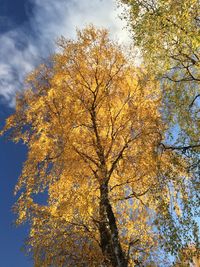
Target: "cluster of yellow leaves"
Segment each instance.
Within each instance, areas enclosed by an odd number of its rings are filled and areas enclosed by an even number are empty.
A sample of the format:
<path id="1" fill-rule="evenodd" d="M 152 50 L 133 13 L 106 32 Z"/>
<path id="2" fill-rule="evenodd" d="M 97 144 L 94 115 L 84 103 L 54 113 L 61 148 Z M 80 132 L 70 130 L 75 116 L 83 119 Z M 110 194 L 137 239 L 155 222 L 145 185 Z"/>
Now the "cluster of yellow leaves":
<path id="1" fill-rule="evenodd" d="M 147 256 L 151 247 L 157 245 L 156 237 L 150 222 L 155 213 L 162 210 L 153 195 L 162 195 L 167 189 L 167 182 L 176 176 L 180 178 L 186 175 L 182 166 L 186 163 L 179 158 L 180 164 L 174 167 L 173 162 L 174 152 L 166 153 L 163 157 L 160 145 L 162 134 L 167 126 L 163 124 L 159 110 L 161 99 L 158 83 L 143 70 L 132 66 L 125 57 L 120 46 L 109 40 L 107 31 L 90 27 L 79 33 L 76 41 L 62 39 L 58 42 L 62 50 L 50 59 L 49 65 L 42 65 L 28 77 L 27 82 L 29 88 L 23 94 L 18 96 L 17 102 L 16 113 L 8 119 L 6 129 L 12 129 L 12 136 L 17 142 L 20 138 L 28 145 L 28 158 L 24 165 L 23 171 L 16 189 L 23 191 L 16 205 L 19 215 L 19 222 L 28 219 L 31 223 L 29 245 L 34 254 L 36 266 L 48 266 L 52 264 L 58 266 L 84 266 L 99 266 L 103 261 L 103 256 L 100 248 L 99 225 L 99 216 L 100 186 L 108 178 L 109 199 L 115 214 L 119 230 L 121 246 L 127 252 L 131 243 L 130 258 L 130 264 L 134 267 L 134 257 L 140 256 L 140 251 L 145 252 Z M 47 189 L 48 193 L 48 205 L 35 204 L 34 195 Z M 171 200 L 166 197 L 168 206 Z M 164 173 L 164 178 L 160 176 L 160 172 Z"/>

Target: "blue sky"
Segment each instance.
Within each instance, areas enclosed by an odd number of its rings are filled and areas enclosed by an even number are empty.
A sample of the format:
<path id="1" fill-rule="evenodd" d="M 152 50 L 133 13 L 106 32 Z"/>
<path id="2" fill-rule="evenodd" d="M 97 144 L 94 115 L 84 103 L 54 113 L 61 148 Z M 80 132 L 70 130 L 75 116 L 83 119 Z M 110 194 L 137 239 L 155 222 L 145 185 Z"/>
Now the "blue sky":
<path id="1" fill-rule="evenodd" d="M 75 33 L 76 27 L 81 28 L 90 23 L 100 26 L 107 27 L 111 31 L 112 37 L 127 42 L 128 38 L 128 34 L 126 30 L 122 29 L 125 25 L 118 17 L 120 10 L 116 8 L 114 0 L 48 0 L 0 0 L 0 126 L 3 126 L 6 118 L 14 111 L 16 91 L 23 90 L 23 81 L 25 76 L 29 72 L 46 57 L 55 50 L 55 41 L 59 36 L 74 37 Z M 15 217 L 11 210 L 16 199 L 13 194 L 14 187 L 20 174 L 23 162 L 26 157 L 26 148 L 22 145 L 18 144 L 16 145 L 2 137 L 0 140 L 0 213 L 2 218 L 0 221 L 0 235 L 1 239 L 0 246 L 0 266 L 5 267 L 28 267 L 34 265 L 20 250 L 28 231 L 28 226 L 15 227 L 14 222 Z"/>

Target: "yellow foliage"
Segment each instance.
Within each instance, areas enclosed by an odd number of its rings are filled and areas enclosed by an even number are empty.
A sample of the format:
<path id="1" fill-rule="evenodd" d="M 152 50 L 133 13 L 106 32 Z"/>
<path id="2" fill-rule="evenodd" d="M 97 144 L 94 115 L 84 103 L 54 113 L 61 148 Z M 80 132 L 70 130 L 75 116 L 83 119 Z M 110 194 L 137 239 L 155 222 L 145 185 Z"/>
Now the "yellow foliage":
<path id="1" fill-rule="evenodd" d="M 125 56 L 120 46 L 109 40 L 107 31 L 96 29 L 91 26 L 82 31 L 78 31 L 77 41 L 61 39 L 59 43 L 61 50 L 50 59 L 48 65 L 42 65 L 27 78 L 27 82 L 30 89 L 18 96 L 15 114 L 8 119 L 6 130 L 11 128 L 14 138 L 24 140 L 28 147 L 28 156 L 16 189 L 24 191 L 16 205 L 16 209 L 19 213 L 19 222 L 28 219 L 32 225 L 29 238 L 29 246 L 34 255 L 35 266 L 100 266 L 104 262 L 113 262 L 108 252 L 103 251 L 102 238 L 103 234 L 100 230 L 100 225 L 105 223 L 103 230 L 113 234 L 112 227 L 107 208 L 111 205 L 113 214 L 115 218 L 119 239 L 117 245 L 122 248 L 123 254 L 129 257 L 129 265 L 134 266 L 136 258 L 140 256 L 141 251 L 147 258 L 152 247 L 156 247 L 158 236 L 153 230 L 151 222 L 155 215 L 163 212 L 157 197 L 163 196 L 168 206 L 170 202 L 168 196 L 168 182 L 173 179 L 175 187 L 175 178 L 180 179 L 185 176 L 184 167 L 186 163 L 173 152 L 163 152 L 159 145 L 166 127 L 162 121 L 160 111 L 161 97 L 158 83 L 142 69 L 134 67 Z M 48 202 L 45 206 L 35 203 L 34 194 L 48 190 Z M 174 157 L 180 164 L 173 166 Z M 164 178 L 159 175 L 162 171 Z M 102 201 L 107 201 L 105 206 Z"/>

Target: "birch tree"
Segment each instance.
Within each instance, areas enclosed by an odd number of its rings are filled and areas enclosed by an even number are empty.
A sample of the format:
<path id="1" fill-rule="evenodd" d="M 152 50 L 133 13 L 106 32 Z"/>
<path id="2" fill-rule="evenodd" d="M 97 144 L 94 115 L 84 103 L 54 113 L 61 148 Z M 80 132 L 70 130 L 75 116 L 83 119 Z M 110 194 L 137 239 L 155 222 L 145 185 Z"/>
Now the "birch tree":
<path id="1" fill-rule="evenodd" d="M 17 223 L 30 222 L 30 232 L 26 243 L 28 252 L 32 253 L 36 266 L 136 266 L 148 262 L 149 255 L 154 253 L 160 245 L 168 244 L 168 249 L 175 250 L 181 246 L 181 240 L 174 229 L 174 218 L 185 219 L 184 210 L 190 207 L 189 201 L 191 192 L 188 186 L 191 177 L 187 171 L 188 161 L 172 149 L 164 150 L 162 144 L 167 126 L 163 121 L 161 111 L 161 92 L 158 82 L 143 69 L 135 67 L 125 54 L 121 46 L 109 39 L 107 31 L 90 27 L 77 32 L 77 40 L 67 40 L 62 37 L 58 43 L 60 50 L 51 57 L 47 63 L 40 66 L 27 77 L 26 90 L 17 96 L 15 113 L 8 118 L 4 129 L 14 141 L 23 141 L 28 149 L 27 159 L 16 187 L 19 198 L 14 208 L 18 215 Z M 47 198 L 46 203 L 39 204 L 36 198 L 36 194 L 44 194 Z M 166 223 L 165 231 L 160 231 L 159 223 Z M 185 238 L 190 235 L 186 230 L 182 232 Z"/>

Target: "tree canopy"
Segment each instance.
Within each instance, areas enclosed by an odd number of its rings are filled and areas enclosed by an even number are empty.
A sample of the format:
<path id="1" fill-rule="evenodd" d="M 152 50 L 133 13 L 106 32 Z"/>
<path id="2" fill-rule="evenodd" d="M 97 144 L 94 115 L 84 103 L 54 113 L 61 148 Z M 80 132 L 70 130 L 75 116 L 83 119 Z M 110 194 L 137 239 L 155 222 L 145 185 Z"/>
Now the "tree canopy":
<path id="1" fill-rule="evenodd" d="M 179 250 L 182 244 L 191 239 L 191 213 L 192 177 L 188 169 L 190 161 L 172 149 L 166 149 L 164 143 L 165 133 L 169 126 L 163 121 L 162 106 L 162 93 L 158 82 L 145 69 L 135 67 L 130 59 L 128 59 L 121 46 L 109 39 L 107 30 L 90 27 L 77 32 L 77 40 L 60 39 L 58 43 L 60 50 L 28 76 L 26 90 L 17 96 L 15 113 L 7 119 L 5 130 L 16 143 L 21 140 L 27 145 L 28 155 L 16 188 L 19 198 L 15 206 L 18 216 L 17 223 L 28 221 L 31 227 L 27 243 L 28 251 L 32 253 L 36 266 L 135 266 L 149 263 L 153 254 L 162 246 L 174 253 Z M 39 204 L 35 196 L 40 193 L 47 195 L 47 202 Z"/>
<path id="2" fill-rule="evenodd" d="M 200 4 L 199 0 L 184 0 L 180 2 L 175 0 L 169 0 L 165 1 L 159 0 L 122 0 L 121 2 L 128 6 L 124 13 L 124 17 L 129 25 L 132 32 L 133 40 L 134 44 L 139 47 L 143 60 L 144 65 L 148 68 L 148 72 L 153 73 L 158 81 L 160 81 L 160 88 L 162 92 L 162 104 L 163 116 L 169 127 L 166 136 L 166 140 L 171 149 L 175 150 L 187 157 L 190 162 L 190 170 L 193 174 L 193 179 L 196 184 L 193 195 L 198 195 L 199 189 L 199 160 L 200 156 L 199 151 L 200 146 L 199 135 L 199 120 L 200 72 Z M 195 201 L 194 205 L 200 206 L 199 197 L 195 197 Z M 199 212 L 194 215 L 199 217 Z M 190 246 L 193 244 L 186 244 Z"/>
<path id="3" fill-rule="evenodd" d="M 168 120 L 173 125 L 178 123 L 182 133 L 179 142 L 192 145 L 198 144 L 199 128 L 199 101 L 200 79 L 200 12 L 199 14 L 200 6 L 199 0 L 184 0 L 180 2 L 175 0 L 122 0 L 121 2 L 127 4 L 129 8 L 124 14 L 133 32 L 133 36 L 134 44 L 139 47 L 144 61 L 145 65 L 149 67 L 149 71 L 153 72 L 157 78 L 159 78 L 162 85 L 163 93 L 165 104 L 164 108 L 168 110 Z"/>

